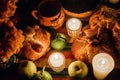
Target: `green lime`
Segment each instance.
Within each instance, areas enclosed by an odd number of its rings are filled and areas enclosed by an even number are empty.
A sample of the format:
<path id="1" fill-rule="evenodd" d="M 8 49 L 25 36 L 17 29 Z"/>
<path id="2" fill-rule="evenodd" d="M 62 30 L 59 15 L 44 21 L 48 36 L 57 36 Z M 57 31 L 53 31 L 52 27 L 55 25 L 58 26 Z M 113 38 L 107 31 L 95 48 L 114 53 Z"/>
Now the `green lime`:
<path id="1" fill-rule="evenodd" d="M 65 39 L 58 37 L 60 38 L 54 38 L 56 39 L 52 40 L 51 45 L 52 48 L 56 50 L 62 50 L 64 47 L 65 49 L 65 47 L 67 43 Z"/>
<path id="2" fill-rule="evenodd" d="M 64 35 L 66 34 L 61 33 L 57 33 L 56 37 L 59 38 L 59 37 L 64 39 L 67 40 L 66 36 Z"/>

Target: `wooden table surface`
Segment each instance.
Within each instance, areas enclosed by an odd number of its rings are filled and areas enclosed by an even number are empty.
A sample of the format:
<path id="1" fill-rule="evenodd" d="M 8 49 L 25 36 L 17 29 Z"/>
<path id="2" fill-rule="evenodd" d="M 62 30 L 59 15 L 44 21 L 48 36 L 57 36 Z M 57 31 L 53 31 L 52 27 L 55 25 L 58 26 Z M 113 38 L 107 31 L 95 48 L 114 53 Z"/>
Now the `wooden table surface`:
<path id="1" fill-rule="evenodd" d="M 82 79 L 75 77 L 73 78 L 69 77 L 67 70 L 68 67 L 71 62 L 75 61 L 75 60 L 72 55 L 70 50 L 64 50 L 61 52 L 65 55 L 66 61 L 65 69 L 61 72 L 59 73 L 57 73 L 53 71 L 52 70 L 49 65 L 46 67 L 46 70 L 50 72 L 53 78 L 53 80 L 96 80 L 93 75 L 92 69 L 91 65 L 88 65 L 89 71 L 88 75 L 86 75 L 88 76 Z M 28 79 L 21 77 L 17 74 L 16 67 L 17 69 L 17 64 L 14 64 L 14 65 L 7 69 L 0 69 L 0 80 L 28 80 Z M 120 75 L 119 77 L 120 72 L 120 68 L 118 66 L 120 65 L 116 65 L 113 71 L 109 74 L 105 80 L 120 80 Z M 47 60 L 49 56 L 51 53 L 50 51 L 48 54 L 36 61 L 35 62 L 36 66 L 37 64 L 38 70 L 41 70 L 44 65 L 48 64 L 48 61 Z"/>

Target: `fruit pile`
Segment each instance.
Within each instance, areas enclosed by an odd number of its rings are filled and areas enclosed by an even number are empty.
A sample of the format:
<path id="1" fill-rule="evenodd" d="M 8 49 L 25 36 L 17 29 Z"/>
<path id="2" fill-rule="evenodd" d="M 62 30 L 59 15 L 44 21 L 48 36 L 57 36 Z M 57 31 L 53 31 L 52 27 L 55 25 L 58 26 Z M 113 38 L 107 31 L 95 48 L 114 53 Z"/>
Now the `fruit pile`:
<path id="1" fill-rule="evenodd" d="M 18 64 L 17 71 L 18 75 L 24 78 L 30 79 L 33 80 L 53 80 L 53 78 L 50 72 L 49 72 L 45 70 L 46 66 L 47 65 L 43 66 L 42 70 L 37 70 L 37 68 L 36 64 L 32 61 L 26 60 L 27 61 L 23 61 Z M 70 64 L 68 68 L 68 74 L 70 77 L 74 77 L 85 78 L 88 74 L 88 67 L 84 62 L 80 61 L 75 61 L 71 63 Z"/>
<path id="2" fill-rule="evenodd" d="M 53 80 L 53 79 L 51 75 L 48 71 L 45 70 L 46 65 L 44 66 L 42 70 L 37 70 L 37 67 L 33 61 L 25 60 L 27 61 L 24 61 L 20 63 L 19 64 L 17 70 L 19 71 L 17 71 L 20 76 L 25 77 L 29 79 L 36 80 Z"/>

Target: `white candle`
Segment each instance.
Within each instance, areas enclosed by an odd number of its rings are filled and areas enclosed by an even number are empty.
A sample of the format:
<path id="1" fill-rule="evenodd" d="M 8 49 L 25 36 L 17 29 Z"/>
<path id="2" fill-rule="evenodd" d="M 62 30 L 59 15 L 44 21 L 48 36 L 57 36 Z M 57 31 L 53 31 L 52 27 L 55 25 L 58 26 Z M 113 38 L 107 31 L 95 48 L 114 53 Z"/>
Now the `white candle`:
<path id="1" fill-rule="evenodd" d="M 114 68 L 114 66 L 115 64 L 113 59 L 112 56 L 108 55 L 110 54 L 104 53 L 100 53 L 96 55 L 93 57 L 92 63 L 93 69 L 93 73 L 96 79 L 101 80 L 102 80 L 107 77 L 107 76 Z"/>
<path id="2" fill-rule="evenodd" d="M 70 19 L 66 22 L 66 26 L 68 34 L 70 37 L 74 37 L 78 36 L 81 32 L 82 24 L 81 20 L 76 18 L 72 18 Z"/>
<path id="3" fill-rule="evenodd" d="M 53 71 L 58 72 L 60 72 L 64 70 L 65 66 L 65 58 L 63 54 L 59 52 L 54 52 L 49 56 L 48 61 L 48 62 Z"/>

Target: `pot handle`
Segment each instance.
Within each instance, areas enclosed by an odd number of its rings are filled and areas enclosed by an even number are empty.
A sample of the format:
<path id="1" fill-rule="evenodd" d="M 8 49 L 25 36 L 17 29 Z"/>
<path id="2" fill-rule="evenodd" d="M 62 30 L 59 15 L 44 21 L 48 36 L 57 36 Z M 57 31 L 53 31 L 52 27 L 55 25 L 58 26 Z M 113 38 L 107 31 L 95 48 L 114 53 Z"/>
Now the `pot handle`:
<path id="1" fill-rule="evenodd" d="M 38 11 L 37 10 L 33 10 L 31 14 L 32 14 L 33 17 L 37 20 L 38 20 L 37 13 Z"/>

